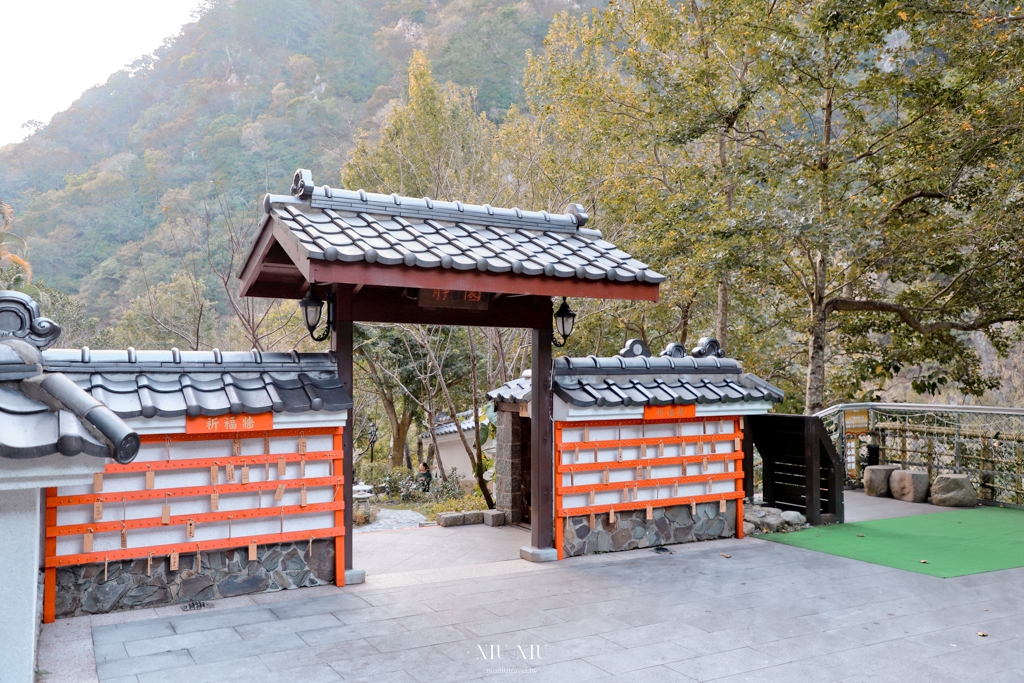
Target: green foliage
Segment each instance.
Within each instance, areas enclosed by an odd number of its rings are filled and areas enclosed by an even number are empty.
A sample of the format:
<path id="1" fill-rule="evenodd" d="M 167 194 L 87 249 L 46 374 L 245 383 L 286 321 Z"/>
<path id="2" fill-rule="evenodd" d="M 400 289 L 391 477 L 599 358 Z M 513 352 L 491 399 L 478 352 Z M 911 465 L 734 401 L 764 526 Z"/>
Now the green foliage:
<path id="1" fill-rule="evenodd" d="M 892 3 L 767 3 L 739 0 L 700 4 L 642 0 L 613 4 L 589 18 L 557 17 L 541 53 L 531 57 L 526 84 L 534 118 L 531 145 L 558 151 L 567 160 L 560 169 L 542 153 L 531 156 L 541 171 L 530 174 L 554 185 L 537 193 L 587 198 L 598 225 L 674 278 L 665 303 L 681 312 L 689 302 L 709 309 L 722 280 L 731 288 L 728 349 L 740 355 L 751 369 L 792 391 L 804 383 L 804 409 L 817 410 L 826 399 L 851 398 L 865 388 L 881 390 L 893 372 L 874 372 L 879 367 L 914 372 L 913 387 L 928 394 L 953 384 L 963 393 L 978 394 L 989 388 L 968 331 L 982 330 L 996 348 L 1007 349 L 1024 314 L 1019 289 L 1024 271 L 1017 229 L 1024 209 L 1021 179 L 1024 31 L 990 4 L 939 2 L 917 10 Z M 601 335 L 615 326 L 643 337 L 649 328 L 665 330 L 673 319 L 662 306 L 603 307 L 595 330 L 585 322 L 577 346 L 601 347 Z M 698 313 L 690 320 L 709 332 L 710 315 Z"/>

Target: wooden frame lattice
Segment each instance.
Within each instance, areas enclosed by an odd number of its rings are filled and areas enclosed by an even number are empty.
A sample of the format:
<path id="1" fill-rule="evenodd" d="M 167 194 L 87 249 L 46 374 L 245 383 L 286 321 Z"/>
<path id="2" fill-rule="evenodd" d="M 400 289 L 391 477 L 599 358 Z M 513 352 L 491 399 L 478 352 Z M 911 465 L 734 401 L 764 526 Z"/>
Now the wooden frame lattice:
<path id="1" fill-rule="evenodd" d="M 217 467 L 217 475 L 229 465 L 238 473 L 242 467 L 262 467 L 271 472 L 278 463 L 329 462 L 331 476 L 290 478 L 242 483 L 223 483 L 195 486 L 59 496 L 57 488 L 45 488 L 44 595 L 44 623 L 53 623 L 56 615 L 56 571 L 58 567 L 134 559 L 150 559 L 181 554 L 291 542 L 334 538 L 336 585 L 343 586 L 345 573 L 345 527 L 343 427 L 316 427 L 310 428 L 190 434 L 143 435 L 142 444 L 167 444 L 169 460 L 119 465 L 111 462 L 104 466 L 104 475 L 156 473 L 163 471 L 208 471 Z M 69 536 L 108 533 L 124 533 L 134 530 L 194 525 L 215 522 L 231 521 L 280 518 L 282 532 L 247 536 L 200 540 L 189 539 L 176 543 L 63 555 L 57 555 L 57 538 Z M 197 513 L 62 525 L 57 524 L 58 509 L 63 507 L 150 500 L 172 500 L 236 493 L 257 493 L 260 507 Z M 305 437 L 332 435 L 332 449 L 317 451 L 247 455 L 231 455 L 170 460 L 170 448 L 173 443 L 205 441 L 225 441 L 230 444 L 245 440 L 299 437 L 302 445 Z M 294 505 L 276 505 L 273 497 L 264 505 L 263 492 L 306 490 L 333 487 L 332 502 Z M 333 527 L 284 532 L 284 520 L 290 517 L 333 511 Z"/>
<path id="2" fill-rule="evenodd" d="M 564 518 L 704 503 L 736 501 L 736 538 L 744 538 L 742 529 L 744 491 L 743 450 L 743 417 L 726 415 L 693 417 L 680 412 L 674 417 L 663 409 L 656 419 L 595 420 L 554 423 L 556 463 L 555 470 L 555 542 L 559 560 L 564 558 Z M 735 425 L 735 432 L 724 434 L 657 436 L 623 439 L 588 440 L 590 428 L 615 428 L 657 425 L 730 421 Z M 641 500 L 636 499 L 637 490 L 729 480 L 736 481 L 736 491 Z M 634 492 L 630 501 L 564 508 L 563 496 L 568 495 L 630 490 Z M 640 474 L 636 479 L 596 484 L 564 485 L 562 475 L 580 473 L 624 471 Z M 734 449 L 728 452 L 673 456 L 659 456 L 665 445 L 679 445 L 684 453 L 686 444 L 697 443 L 700 451 L 705 443 L 717 444 L 721 442 L 733 443 Z M 639 458 L 597 462 L 597 451 L 640 447 Z M 687 475 L 686 470 L 689 464 L 705 464 L 715 462 L 735 463 L 733 471 Z M 680 466 L 680 476 L 650 478 L 651 467 Z M 585 440 L 580 442 L 564 442 L 563 430 L 584 428 Z M 578 453 L 593 451 L 595 462 L 578 463 Z M 566 464 L 561 461 L 564 453 L 575 453 L 574 462 Z"/>

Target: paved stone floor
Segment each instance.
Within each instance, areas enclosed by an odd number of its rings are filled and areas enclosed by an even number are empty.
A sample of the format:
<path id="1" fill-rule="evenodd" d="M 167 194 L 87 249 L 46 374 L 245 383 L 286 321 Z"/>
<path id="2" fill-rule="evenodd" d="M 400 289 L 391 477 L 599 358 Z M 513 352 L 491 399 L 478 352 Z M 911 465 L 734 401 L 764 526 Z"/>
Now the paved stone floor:
<path id="1" fill-rule="evenodd" d="M 357 527 L 353 530 L 354 534 L 370 533 L 379 531 L 418 528 L 420 523 L 426 521 L 426 516 L 414 510 L 407 510 L 380 508 L 377 519 L 373 523 Z"/>
<path id="2" fill-rule="evenodd" d="M 367 583 L 344 588 L 324 587 L 218 601 L 212 610 L 185 615 L 178 607 L 64 620 L 43 629 L 40 666 L 50 672 L 39 679 L 53 683 L 96 681 L 126 683 L 310 682 L 347 680 L 372 682 L 429 683 L 436 681 L 755 681 L 759 683 L 802 681 L 885 682 L 1024 681 L 1024 568 L 950 579 L 939 579 L 753 539 L 729 540 L 675 546 L 671 555 L 642 550 L 541 564 L 504 560 L 431 567 L 421 552 L 391 565 L 415 569 L 368 575 Z M 484 527 L 418 530 L 438 555 L 461 544 L 455 532 L 500 531 Z M 362 539 L 414 532 L 363 534 Z M 879 504 L 906 511 L 897 500 Z"/>

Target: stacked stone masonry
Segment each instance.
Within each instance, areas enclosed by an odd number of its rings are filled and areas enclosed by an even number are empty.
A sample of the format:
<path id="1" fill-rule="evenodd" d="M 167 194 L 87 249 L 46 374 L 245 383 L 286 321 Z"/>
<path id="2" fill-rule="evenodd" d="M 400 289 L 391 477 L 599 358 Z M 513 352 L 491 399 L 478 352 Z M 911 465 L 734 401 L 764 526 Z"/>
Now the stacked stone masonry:
<path id="1" fill-rule="evenodd" d="M 334 543 L 332 539 L 301 542 L 260 546 L 257 551 L 257 560 L 249 562 L 247 548 L 201 553 L 201 567 L 197 567 L 196 554 L 180 556 L 178 571 L 170 571 L 168 557 L 153 558 L 151 570 L 146 559 L 84 565 L 57 569 L 56 616 L 60 618 L 168 605 L 320 585 L 333 584 L 335 577 L 335 560 Z"/>
<path id="2" fill-rule="evenodd" d="M 565 557 L 607 552 L 611 552 L 733 537 L 735 533 L 736 506 L 734 501 L 728 501 L 725 512 L 720 512 L 718 504 L 699 504 L 693 517 L 690 506 L 676 506 L 652 509 L 652 520 L 646 520 L 646 510 L 624 511 L 616 514 L 614 523 L 609 522 L 609 514 L 595 515 L 595 526 L 591 529 L 589 516 L 567 517 L 565 521 L 563 550 Z"/>
<path id="3" fill-rule="evenodd" d="M 511 524 L 522 522 L 524 518 L 523 474 L 522 419 L 518 414 L 506 411 L 497 412 L 498 421 L 495 468 L 497 483 L 495 490 L 496 497 L 495 504 L 497 509 L 503 512 L 505 522 Z"/>

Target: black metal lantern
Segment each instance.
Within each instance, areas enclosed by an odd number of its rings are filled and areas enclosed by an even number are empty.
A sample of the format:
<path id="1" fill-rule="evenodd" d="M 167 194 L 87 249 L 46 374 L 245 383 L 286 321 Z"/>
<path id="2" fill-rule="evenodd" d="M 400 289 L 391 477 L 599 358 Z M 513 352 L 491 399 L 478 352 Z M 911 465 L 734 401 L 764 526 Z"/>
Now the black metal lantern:
<path id="1" fill-rule="evenodd" d="M 556 331 L 562 338 L 561 343 L 553 340 L 553 344 L 557 347 L 564 347 L 573 330 L 576 316 L 576 314 L 569 306 L 565 297 L 563 297 L 563 301 L 556 311 L 554 315 Z"/>
<path id="2" fill-rule="evenodd" d="M 374 448 L 378 438 L 377 427 L 375 420 L 371 418 L 368 437 L 370 448 L 370 462 L 373 463 L 374 459 Z"/>
<path id="3" fill-rule="evenodd" d="M 334 321 L 333 296 L 328 293 L 328 315 L 326 327 L 320 335 L 314 333 L 320 322 L 324 302 L 318 296 L 311 285 L 300 303 L 302 310 L 304 323 L 313 340 L 319 342 L 325 341 L 330 335 Z"/>

